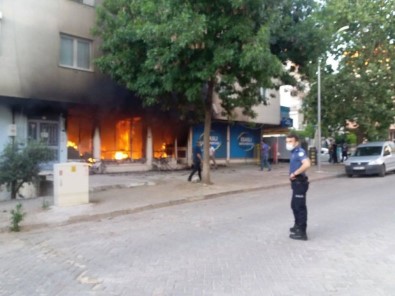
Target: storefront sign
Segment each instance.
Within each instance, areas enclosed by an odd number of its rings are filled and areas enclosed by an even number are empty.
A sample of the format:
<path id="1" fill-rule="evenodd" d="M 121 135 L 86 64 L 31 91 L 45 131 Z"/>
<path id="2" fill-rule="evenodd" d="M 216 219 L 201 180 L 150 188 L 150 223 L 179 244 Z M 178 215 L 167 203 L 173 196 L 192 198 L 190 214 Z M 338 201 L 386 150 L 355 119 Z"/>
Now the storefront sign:
<path id="1" fill-rule="evenodd" d="M 238 145 L 242 150 L 246 151 L 250 151 L 254 149 L 254 144 L 255 146 L 254 139 L 250 133 L 248 132 L 242 132 L 238 137 Z"/>
<path id="2" fill-rule="evenodd" d="M 256 144 L 259 144 L 260 134 L 260 128 L 254 128 L 256 129 L 249 128 L 243 125 L 235 124 L 230 127 L 230 145 L 231 143 L 230 152 L 230 158 L 254 158 L 254 149 Z"/>
<path id="3" fill-rule="evenodd" d="M 215 156 L 218 158 L 226 158 L 226 124 L 217 123 L 213 123 L 212 125 L 212 129 L 210 133 L 210 146 L 214 147 L 215 151 Z M 193 132 L 193 146 L 195 146 L 197 141 L 201 141 L 202 148 L 203 148 L 204 126 L 202 125 L 198 125 L 194 127 Z"/>

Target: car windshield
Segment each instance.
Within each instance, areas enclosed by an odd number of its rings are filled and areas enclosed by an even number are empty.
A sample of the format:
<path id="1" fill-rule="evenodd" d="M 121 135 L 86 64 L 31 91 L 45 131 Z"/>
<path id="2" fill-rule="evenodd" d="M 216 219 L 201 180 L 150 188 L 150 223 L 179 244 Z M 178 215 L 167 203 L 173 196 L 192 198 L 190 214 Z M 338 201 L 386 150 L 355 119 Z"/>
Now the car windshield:
<path id="1" fill-rule="evenodd" d="M 354 156 L 376 156 L 381 155 L 382 147 L 380 146 L 373 146 L 369 147 L 358 147 L 355 152 Z"/>

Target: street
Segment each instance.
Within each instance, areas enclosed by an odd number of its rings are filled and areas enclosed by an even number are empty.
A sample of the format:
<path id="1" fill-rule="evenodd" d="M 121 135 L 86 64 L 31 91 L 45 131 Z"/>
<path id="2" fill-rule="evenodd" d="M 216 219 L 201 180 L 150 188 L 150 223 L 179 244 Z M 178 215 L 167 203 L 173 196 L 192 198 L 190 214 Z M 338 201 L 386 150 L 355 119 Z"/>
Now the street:
<path id="1" fill-rule="evenodd" d="M 156 295 L 188 296 L 197 295 L 233 296 L 249 295 L 293 295 L 395 295 L 395 197 L 393 191 L 395 173 L 385 177 L 339 178 L 313 182 L 307 195 L 309 215 L 308 235 L 309 241 L 295 241 L 288 238 L 288 228 L 293 225 L 290 203 L 291 189 L 286 187 L 230 195 L 209 200 L 168 207 L 115 218 L 19 233 L 1 233 L 0 296 L 51 295 L 71 296 L 76 295 L 131 295 L 135 296 Z"/>

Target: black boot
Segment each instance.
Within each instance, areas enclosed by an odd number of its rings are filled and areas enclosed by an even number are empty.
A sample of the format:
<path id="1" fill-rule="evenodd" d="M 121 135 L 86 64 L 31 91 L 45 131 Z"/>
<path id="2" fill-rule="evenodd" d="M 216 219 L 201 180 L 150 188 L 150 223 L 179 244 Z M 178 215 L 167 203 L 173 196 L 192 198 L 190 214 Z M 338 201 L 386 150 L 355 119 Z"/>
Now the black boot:
<path id="1" fill-rule="evenodd" d="M 306 231 L 299 228 L 296 228 L 294 233 L 292 233 L 288 236 L 292 239 L 298 240 L 302 240 L 307 241 L 308 239 L 306 232 Z"/>
<path id="2" fill-rule="evenodd" d="M 289 230 L 291 233 L 295 233 L 297 230 L 297 226 L 295 223 L 294 226 L 289 229 Z"/>

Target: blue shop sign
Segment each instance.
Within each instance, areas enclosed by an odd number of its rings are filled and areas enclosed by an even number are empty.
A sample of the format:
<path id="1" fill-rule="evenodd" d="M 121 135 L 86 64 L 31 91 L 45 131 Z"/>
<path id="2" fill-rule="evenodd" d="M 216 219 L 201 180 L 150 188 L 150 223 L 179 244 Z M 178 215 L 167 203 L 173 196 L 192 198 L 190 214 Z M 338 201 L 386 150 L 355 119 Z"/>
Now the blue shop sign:
<path id="1" fill-rule="evenodd" d="M 218 123 L 213 123 L 212 128 L 210 132 L 210 146 L 214 147 L 215 151 L 215 156 L 218 158 L 226 158 L 226 132 L 227 128 L 226 124 Z M 193 128 L 193 146 L 195 146 L 197 141 L 201 141 L 203 147 L 204 127 L 201 123 Z"/>
<path id="2" fill-rule="evenodd" d="M 248 132 L 241 132 L 239 136 L 238 137 L 238 145 L 242 150 L 247 151 L 253 150 L 255 145 L 253 136 Z"/>
<path id="3" fill-rule="evenodd" d="M 261 128 L 255 128 L 255 129 L 247 127 L 237 124 L 231 126 L 230 137 L 230 158 L 254 158 L 254 148 L 256 144 L 260 144 L 259 143 Z"/>
<path id="4" fill-rule="evenodd" d="M 292 127 L 293 125 L 293 119 L 291 118 L 282 118 L 281 123 L 280 122 L 281 127 Z"/>

